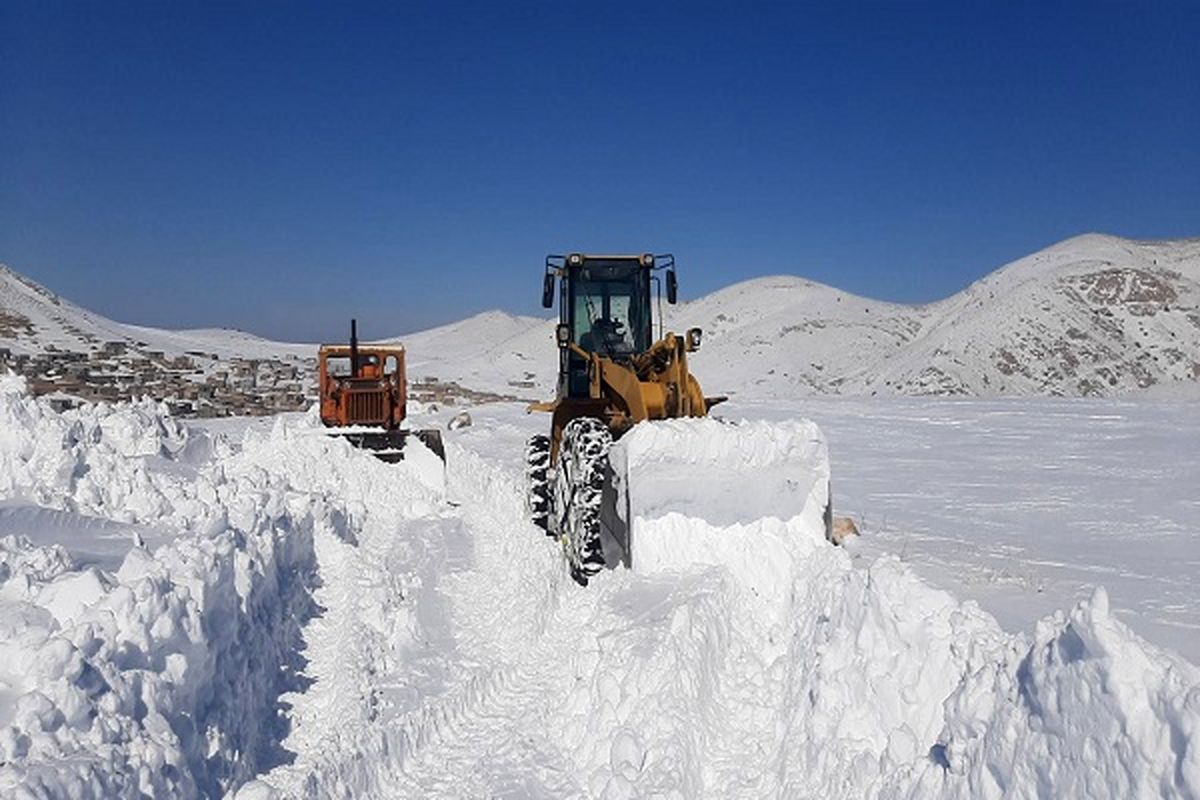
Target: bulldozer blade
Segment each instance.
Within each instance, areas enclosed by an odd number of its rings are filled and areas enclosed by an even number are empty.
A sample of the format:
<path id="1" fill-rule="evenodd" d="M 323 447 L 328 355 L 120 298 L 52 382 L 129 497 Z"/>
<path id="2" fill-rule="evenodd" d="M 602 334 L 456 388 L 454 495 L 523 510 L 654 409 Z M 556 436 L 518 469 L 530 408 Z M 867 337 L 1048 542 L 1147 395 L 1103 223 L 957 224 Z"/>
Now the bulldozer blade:
<path id="1" fill-rule="evenodd" d="M 444 463 L 446 460 L 444 444 L 440 430 L 434 429 L 422 429 L 411 432 L 428 447 Z"/>
<path id="2" fill-rule="evenodd" d="M 704 398 L 706 413 L 711 411 L 713 407 L 714 407 L 729 400 L 728 396 L 722 395 L 716 396 L 707 396 Z"/>
<path id="3" fill-rule="evenodd" d="M 407 438 L 414 435 L 444 463 L 445 459 L 445 450 L 440 431 L 435 429 L 418 430 L 374 431 L 341 431 L 330 429 L 330 434 L 344 439 L 355 447 L 371 451 L 377 458 L 388 463 L 395 463 L 403 460 Z"/>

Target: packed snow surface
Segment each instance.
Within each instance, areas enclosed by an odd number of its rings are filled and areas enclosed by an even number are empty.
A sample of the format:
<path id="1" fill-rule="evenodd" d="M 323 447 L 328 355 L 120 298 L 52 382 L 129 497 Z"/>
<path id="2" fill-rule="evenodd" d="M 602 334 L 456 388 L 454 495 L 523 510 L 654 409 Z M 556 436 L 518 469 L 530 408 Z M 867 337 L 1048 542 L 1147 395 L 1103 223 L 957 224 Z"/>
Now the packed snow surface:
<path id="1" fill-rule="evenodd" d="M 55 413 L 7 379 L 0 388 L 0 621 L 0 795 L 22 797 L 222 796 L 255 797 L 1194 797 L 1200 794 L 1200 669 L 1173 651 L 1149 643 L 1120 621 L 1102 588 L 1020 633 L 1005 629 L 981 606 L 934 587 L 898 556 L 827 544 L 820 519 L 829 469 L 822 431 L 780 408 L 714 431 L 711 420 L 632 438 L 629 457 L 653 471 L 651 436 L 676 440 L 675 468 L 694 480 L 668 486 L 677 497 L 665 506 L 637 505 L 645 521 L 679 526 L 681 535 L 652 569 L 604 571 L 585 589 L 569 580 L 556 545 L 526 521 L 522 498 L 522 440 L 548 423 L 508 405 L 473 409 L 474 425 L 447 435 L 447 471 L 420 444 L 405 462 L 389 466 L 317 432 L 313 417 L 298 415 L 252 426 L 183 427 L 149 403 Z M 791 513 L 759 514 L 757 505 L 729 500 L 704 480 L 710 462 L 769 464 L 774 446 L 795 454 L 808 466 Z M 728 432 L 737 423 L 756 444 L 740 450 Z M 723 539 L 740 542 L 725 551 L 707 546 Z"/>

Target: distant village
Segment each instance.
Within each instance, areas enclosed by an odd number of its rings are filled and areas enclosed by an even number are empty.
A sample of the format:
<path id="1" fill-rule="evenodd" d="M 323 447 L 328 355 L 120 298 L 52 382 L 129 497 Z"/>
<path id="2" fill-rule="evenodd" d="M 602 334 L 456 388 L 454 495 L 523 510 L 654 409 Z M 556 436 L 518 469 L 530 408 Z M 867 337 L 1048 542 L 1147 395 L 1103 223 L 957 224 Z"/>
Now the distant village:
<path id="1" fill-rule="evenodd" d="M 60 349 L 51 344 L 34 354 L 14 353 L 0 346 L 0 366 L 24 376 L 32 394 L 47 397 L 56 408 L 69 408 L 81 402 L 111 402 L 147 397 L 167 403 L 174 415 L 214 417 L 238 415 L 266 415 L 303 409 L 316 397 L 314 364 L 297 356 L 280 359 L 221 358 L 218 354 L 193 351 L 173 356 L 126 341 L 108 341 L 89 352 Z"/>
<path id="2" fill-rule="evenodd" d="M 278 358 L 222 358 L 218 354 L 194 351 L 172 356 L 147 347 L 143 342 L 109 341 L 96 344 L 91 352 L 61 349 L 50 343 L 37 353 L 15 353 L 0 345 L 0 372 L 10 370 L 25 377 L 31 394 L 44 397 L 59 411 L 85 402 L 113 402 L 147 397 L 165 403 L 176 417 L 257 416 L 304 410 L 317 400 L 316 359 L 293 356 Z M 476 391 L 431 378 L 414 381 L 410 375 L 409 398 L 415 401 L 447 405 L 517 399 L 510 396 Z"/>

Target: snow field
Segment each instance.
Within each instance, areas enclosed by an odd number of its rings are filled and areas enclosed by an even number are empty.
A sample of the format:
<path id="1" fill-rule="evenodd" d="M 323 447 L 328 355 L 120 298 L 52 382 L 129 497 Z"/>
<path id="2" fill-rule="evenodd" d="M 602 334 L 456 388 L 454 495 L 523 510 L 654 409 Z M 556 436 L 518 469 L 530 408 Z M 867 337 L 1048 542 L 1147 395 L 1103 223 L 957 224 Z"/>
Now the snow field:
<path id="1" fill-rule="evenodd" d="M 114 521 L 115 527 L 80 527 L 81 536 L 144 531 L 170 541 L 152 549 L 132 542 L 115 569 L 77 562 L 75 548 L 6 536 L 0 543 L 0 794 L 22 796 L 237 795 L 241 797 L 1195 797 L 1200 794 L 1200 668 L 1143 641 L 1111 614 L 1104 590 L 1024 634 L 1006 632 L 978 606 L 931 587 L 895 556 L 865 560 L 825 542 L 822 519 L 828 471 L 822 435 L 810 422 L 711 427 L 708 419 L 637 431 L 621 443 L 639 478 L 632 506 L 650 541 L 671 542 L 658 559 L 599 574 L 586 589 L 569 581 L 557 545 L 525 520 L 521 442 L 545 420 L 475 409 L 476 424 L 447 437 L 448 472 L 418 449 L 404 464 L 388 465 L 313 432 L 312 418 L 286 418 L 235 443 L 174 424 L 148 403 L 53 414 L 10 382 L 0 394 L 1 501 Z M 795 484 L 772 514 L 761 514 L 763 495 L 721 492 L 711 466 L 739 461 L 766 483 L 779 463 L 796 467 L 771 493 Z M 663 493 L 637 501 L 660 467 Z M 672 459 L 661 459 L 658 437 L 675 437 Z"/>
<path id="2" fill-rule="evenodd" d="M 1091 796 L 1193 796 L 1195 701 L 1200 679 L 1193 664 L 1144 642 L 1109 614 L 1102 589 L 1069 613 L 1047 618 L 1030 637 L 1004 632 L 990 615 L 924 583 L 894 556 L 879 559 L 863 570 L 845 550 L 825 544 L 815 519 L 792 521 L 786 546 L 760 554 L 786 576 L 783 592 L 770 592 L 779 581 L 747 580 L 732 560 L 710 570 L 686 569 L 647 575 L 618 571 L 600 576 L 587 591 L 594 614 L 571 661 L 579 687 L 565 707 L 589 709 L 590 719 L 548 724 L 550 731 L 589 729 L 589 746 L 577 756 L 584 794 L 648 797 L 669 786 L 686 796 L 1070 796 L 1070 787 L 1089 787 Z M 593 756 L 607 744 L 612 753 L 640 753 L 620 775 Z M 1097 643 L 1068 660 L 1054 657 L 1076 637 Z M 788 522 L 764 520 L 725 526 L 731 532 L 752 523 L 778 533 Z M 1024 697 L 1069 697 L 1075 702 L 1028 704 Z M 1110 684 L 1116 673 L 1137 690 L 1116 692 Z M 693 510 L 710 501 L 699 480 Z M 481 450 L 495 452 L 492 434 L 479 434 Z M 705 534 L 705 526 L 693 519 L 692 531 Z"/>
<path id="3" fill-rule="evenodd" d="M 1200 594 L 1194 587 L 1200 563 L 1200 461 L 1200 404 L 1068 399 L 1014 400 L 879 399 L 870 401 L 841 398 L 772 406 L 730 402 L 730 411 L 779 421 L 810 414 L 830 440 L 835 512 L 852 516 L 864 530 L 857 553 L 864 562 L 886 553 L 899 554 L 923 578 L 963 599 L 974 599 L 1007 629 L 1033 631 L 1036 621 L 1088 598 L 1097 584 L 1106 587 L 1115 614 L 1141 636 L 1200 665 Z"/>

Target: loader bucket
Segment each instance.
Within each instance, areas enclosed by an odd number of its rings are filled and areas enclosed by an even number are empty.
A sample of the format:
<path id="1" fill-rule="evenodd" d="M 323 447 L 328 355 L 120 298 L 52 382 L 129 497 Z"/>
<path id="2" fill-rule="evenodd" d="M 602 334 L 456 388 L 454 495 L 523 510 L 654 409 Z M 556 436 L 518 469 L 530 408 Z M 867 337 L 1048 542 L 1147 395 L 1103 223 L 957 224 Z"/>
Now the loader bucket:
<path id="1" fill-rule="evenodd" d="M 640 573 L 674 569 L 690 564 L 724 564 L 737 571 L 754 568 L 770 556 L 771 543 L 794 536 L 825 539 L 830 505 L 830 470 L 825 439 L 817 426 L 808 420 L 729 422 L 706 417 L 640 423 L 613 445 L 609 454 L 609 474 L 602 511 L 602 539 L 609 566 L 621 563 Z"/>

